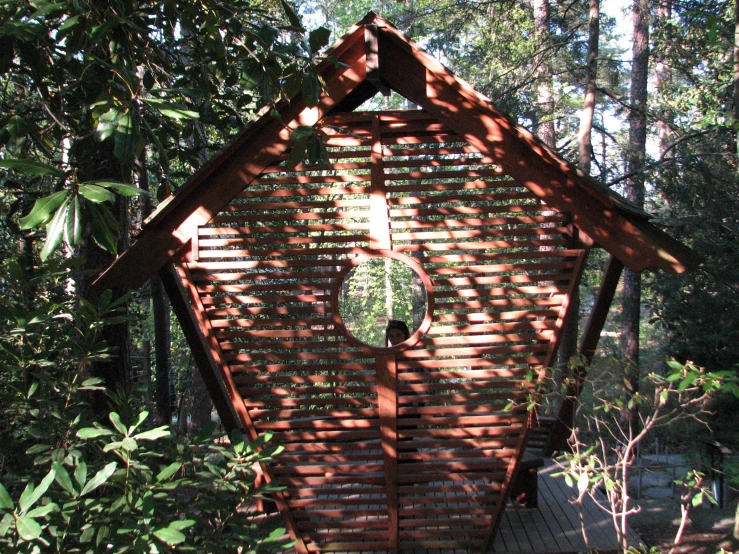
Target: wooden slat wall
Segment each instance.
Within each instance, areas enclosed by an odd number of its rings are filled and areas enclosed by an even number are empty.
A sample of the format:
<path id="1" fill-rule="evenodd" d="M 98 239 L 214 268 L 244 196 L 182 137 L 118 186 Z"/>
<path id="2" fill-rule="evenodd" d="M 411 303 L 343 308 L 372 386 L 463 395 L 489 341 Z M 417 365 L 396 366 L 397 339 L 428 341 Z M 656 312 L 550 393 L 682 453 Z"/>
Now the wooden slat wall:
<path id="1" fill-rule="evenodd" d="M 332 323 L 331 291 L 358 248 L 369 247 L 372 114 L 356 113 L 333 116 L 324 126 L 331 164 L 285 168 L 273 165 L 199 232 L 188 269 L 232 375 L 258 434 L 271 432 L 286 449 L 272 473 L 285 488 L 296 528 L 310 551 L 394 551 L 413 548 L 474 549 L 483 545 L 505 497 L 506 477 L 521 446 L 528 414 L 503 410 L 511 399 L 524 399 L 531 385 L 526 376 L 548 362 L 567 290 L 582 264 L 581 250 L 569 249 L 568 218 L 545 207 L 526 189 L 499 171 L 496 165 L 423 112 L 381 113 L 380 129 L 392 248 L 417 260 L 432 279 L 434 308 L 432 328 L 417 345 L 397 356 L 397 487 L 397 516 L 389 519 L 378 407 L 376 360 L 372 353 L 351 345 Z"/>

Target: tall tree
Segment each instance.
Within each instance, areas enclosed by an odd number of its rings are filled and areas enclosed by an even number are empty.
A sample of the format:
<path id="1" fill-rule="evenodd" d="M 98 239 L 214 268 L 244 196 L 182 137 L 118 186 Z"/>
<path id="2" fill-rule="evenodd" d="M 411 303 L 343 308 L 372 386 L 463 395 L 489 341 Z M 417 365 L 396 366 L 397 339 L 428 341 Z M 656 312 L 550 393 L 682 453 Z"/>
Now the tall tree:
<path id="1" fill-rule="evenodd" d="M 552 149 L 556 149 L 556 138 L 554 120 L 554 95 L 552 89 L 552 69 L 548 49 L 544 47 L 551 42 L 550 11 L 549 0 L 532 0 L 535 34 L 537 38 L 538 52 L 536 58 L 536 66 L 535 70 L 537 102 L 539 109 L 539 116 L 535 124 L 535 132 L 542 142 Z"/>
<path id="2" fill-rule="evenodd" d="M 217 149 L 258 109 L 302 88 L 311 99 L 321 90 L 314 68 L 317 53 L 328 41 L 328 32 L 321 28 L 304 37 L 300 20 L 286 2 L 257 3 L 252 0 L 223 0 L 214 4 L 188 1 L 131 3 L 121 0 L 57 3 L 10 0 L 0 6 L 0 100 L 5 109 L 0 120 L 0 166 L 7 170 L 3 180 L 38 199 L 30 213 L 19 221 L 24 229 L 46 225 L 46 240 L 40 256 L 46 260 L 64 242 L 70 251 L 82 251 L 91 270 L 101 270 L 128 239 L 128 196 L 141 193 L 134 185 L 135 163 L 140 159 L 161 200 L 200 165 L 201 144 L 189 145 L 186 138 L 198 135 L 192 130 L 198 119 L 206 126 Z M 118 345 L 118 357 L 101 370 L 110 388 L 127 387 L 129 366 L 124 353 L 128 343 L 124 325 L 108 338 L 108 346 Z"/>
<path id="3" fill-rule="evenodd" d="M 590 0 L 588 14 L 588 35 L 584 85 L 585 90 L 578 134 L 578 165 L 585 175 L 590 175 L 593 156 L 592 137 L 592 132 L 596 101 L 598 59 L 600 27 L 600 9 L 599 0 Z M 558 353 L 558 362 L 561 367 L 567 364 L 577 352 L 579 321 L 580 293 L 577 289 L 571 296 L 571 316 L 565 325 Z"/>
<path id="4" fill-rule="evenodd" d="M 591 170 L 591 164 L 593 156 L 592 132 L 596 101 L 599 46 L 600 24 L 600 0 L 590 0 L 589 5 L 587 57 L 585 76 L 585 91 L 583 105 L 580 118 L 580 125 L 578 133 L 578 165 L 584 174 L 589 175 Z"/>
<path id="5" fill-rule="evenodd" d="M 626 169 L 628 176 L 626 187 L 626 198 L 639 208 L 644 208 L 647 123 L 647 89 L 649 73 L 649 0 L 636 0 L 632 9 L 633 26 L 631 85 L 629 105 L 629 141 L 626 151 Z M 621 338 L 621 347 L 622 357 L 631 394 L 638 392 L 639 380 L 639 336 L 641 313 L 641 286 L 642 282 L 640 273 L 626 269 L 623 278 L 623 328 Z M 635 421 L 636 415 L 635 409 L 624 413 L 624 424 L 629 420 Z"/>

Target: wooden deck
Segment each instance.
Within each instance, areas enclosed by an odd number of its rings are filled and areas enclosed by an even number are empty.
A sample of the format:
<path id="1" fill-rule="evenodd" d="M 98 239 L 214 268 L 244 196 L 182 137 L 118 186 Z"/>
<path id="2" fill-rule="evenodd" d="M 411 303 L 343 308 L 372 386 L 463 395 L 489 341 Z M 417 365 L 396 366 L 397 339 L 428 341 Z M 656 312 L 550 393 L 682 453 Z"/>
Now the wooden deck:
<path id="1" fill-rule="evenodd" d="M 605 512 L 589 497 L 585 498 L 583 514 L 588 540 L 587 544 L 581 530 L 579 509 L 569 501 L 576 497 L 575 490 L 567 486 L 562 477 L 553 477 L 552 474 L 557 473 L 557 467 L 552 461 L 539 470 L 539 508 L 527 509 L 509 503 L 502 520 L 491 552 L 540 554 L 549 553 L 578 553 L 593 550 L 600 552 L 618 552 L 616 535 L 611 517 Z M 639 545 L 641 541 L 634 531 L 629 528 L 628 545 Z"/>
<path id="2" fill-rule="evenodd" d="M 567 486 L 563 477 L 553 477 L 559 470 L 553 461 L 549 461 L 539 472 L 538 486 L 539 490 L 538 507 L 529 509 L 510 501 L 506 509 L 490 553 L 562 554 L 578 554 L 591 550 L 602 554 L 619 551 L 611 517 L 589 497 L 585 498 L 583 513 L 588 540 L 586 544 L 581 528 L 579 510 L 570 501 L 576 498 L 575 490 Z M 402 554 L 439 554 L 464 553 L 464 550 L 414 549 L 401 549 Z M 631 547 L 641 545 L 641 540 L 633 530 L 629 529 L 628 542 Z M 387 551 L 368 550 L 360 552 L 343 552 L 339 554 L 380 554 Z M 281 554 L 294 554 L 294 549 L 285 549 Z M 382 509 L 382 504 L 371 508 Z"/>

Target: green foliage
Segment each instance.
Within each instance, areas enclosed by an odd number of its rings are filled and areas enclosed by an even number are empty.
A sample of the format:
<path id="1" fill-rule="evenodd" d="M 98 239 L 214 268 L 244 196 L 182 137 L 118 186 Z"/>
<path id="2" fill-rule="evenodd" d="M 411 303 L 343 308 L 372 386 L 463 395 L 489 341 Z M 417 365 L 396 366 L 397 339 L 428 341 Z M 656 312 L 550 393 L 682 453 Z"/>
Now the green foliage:
<path id="1" fill-rule="evenodd" d="M 212 151 L 217 151 L 256 111 L 302 91 L 308 105 L 315 105 L 324 87 L 315 70 L 320 50 L 328 44 L 330 32 L 323 27 L 306 33 L 299 18 L 289 3 L 282 1 L 225 0 L 216 2 L 107 2 L 103 8 L 87 2 L 28 2 L 11 0 L 0 6 L 0 141 L 0 178 L 5 185 L 24 191 L 37 201 L 21 222 L 23 230 L 45 225 L 46 239 L 41 255 L 44 260 L 63 243 L 75 248 L 88 236 L 103 249 L 115 254 L 119 228 L 110 206 L 116 195 L 132 195 L 134 174 L 148 171 L 148 182 L 157 187 L 157 199 L 165 199 Z M 312 159 L 325 159 L 325 150 L 318 137 L 307 138 L 302 152 Z"/>
<path id="2" fill-rule="evenodd" d="M 629 484 L 638 444 L 660 427 L 672 426 L 683 420 L 702 420 L 706 417 L 705 406 L 710 398 L 719 394 L 731 394 L 739 398 L 739 376 L 730 371 L 712 372 L 691 363 L 681 363 L 674 360 L 667 362 L 665 373 L 652 373 L 642 376 L 638 391 L 631 390 L 631 382 L 627 377 L 620 383 L 607 379 L 599 383 L 589 383 L 594 389 L 593 400 L 579 405 L 578 423 L 570 439 L 571 450 L 558 458 L 566 483 L 572 487 L 576 486 L 580 495 L 589 494 L 601 487 L 605 492 L 621 546 L 625 545 L 625 538 L 622 533 L 626 520 L 638 510 L 631 505 Z M 676 481 L 682 491 L 683 517 L 687 517 L 688 507 L 700 505 L 705 499 L 714 502 L 707 488 L 703 486 L 703 475 L 697 471 L 690 471 L 684 478 Z M 623 413 L 638 405 L 639 422 L 635 426 L 630 418 L 623 418 Z"/>
<path id="3" fill-rule="evenodd" d="M 346 327 L 353 336 L 365 344 L 380 347 L 385 347 L 385 332 L 388 321 L 392 319 L 404 321 L 412 333 L 420 324 L 425 308 L 419 312 L 418 305 L 425 304 L 425 291 L 418 297 L 418 289 L 413 286 L 415 274 L 409 265 L 389 258 L 377 257 L 363 262 L 354 268 L 344 280 L 339 299 L 339 312 Z"/>
<path id="4" fill-rule="evenodd" d="M 59 286 L 69 277 L 69 268 L 63 266 L 29 279 L 15 264 L 8 293 L 0 305 L 3 332 L 0 336 L 0 404 L 2 411 L 0 438 L 3 444 L 0 479 L 0 550 L 19 552 L 150 552 L 153 547 L 159 552 L 212 552 L 259 551 L 286 546 L 279 541 L 285 531 L 254 526 L 247 509 L 257 495 L 269 492 L 271 488 L 254 489 L 254 464 L 268 461 L 282 449 L 268 443 L 269 435 L 248 445 L 237 431 L 229 442 L 213 441 L 210 432 L 190 441 L 167 426 L 152 426 L 148 412 L 126 417 L 113 410 L 106 416 L 91 413 L 86 395 L 101 393 L 100 380 L 85 377 L 91 362 L 108 359 L 114 354 L 99 336 L 104 327 L 120 320 L 125 299 L 113 300 L 109 293 L 103 294 L 97 306 L 83 300 L 75 317 L 69 310 L 73 305 Z M 33 287 L 36 307 L 29 312 L 21 302 L 24 287 Z"/>

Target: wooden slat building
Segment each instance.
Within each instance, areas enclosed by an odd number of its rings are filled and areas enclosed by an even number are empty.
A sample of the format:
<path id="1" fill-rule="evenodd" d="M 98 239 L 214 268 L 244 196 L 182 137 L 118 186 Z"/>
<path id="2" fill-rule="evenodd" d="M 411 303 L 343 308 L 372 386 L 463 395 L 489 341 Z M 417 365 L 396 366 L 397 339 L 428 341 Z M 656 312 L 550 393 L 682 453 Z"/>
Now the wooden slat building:
<path id="1" fill-rule="evenodd" d="M 98 278 L 96 287 L 139 286 L 159 271 L 223 422 L 229 428 L 239 427 L 253 439 L 269 431 L 285 449 L 276 464 L 263 468 L 266 478 L 286 487 L 276 500 L 298 552 L 397 552 L 413 548 L 482 551 L 492 544 L 527 435 L 530 412 L 503 409 L 510 399 L 525 399 L 532 385 L 526 374 L 543 375 L 553 361 L 572 292 L 577 287 L 590 248 L 603 247 L 613 256 L 582 347 L 592 355 L 623 264 L 637 271 L 649 268 L 681 273 L 695 262 L 692 253 L 648 222 L 648 216 L 584 177 L 500 112 L 491 103 L 417 47 L 388 22 L 370 13 L 328 52 L 341 63 L 325 62 L 318 67 L 326 86 L 317 106 L 307 106 L 300 93 L 278 107 L 280 117 L 264 114 L 152 215 L 135 243 Z M 394 258 L 411 267 L 421 279 L 427 300 L 423 322 L 403 344 L 389 348 L 367 346 L 348 333 L 337 307 L 341 285 L 348 273 L 362 261 L 378 257 Z M 325 138 L 329 164 L 285 166 L 292 130 L 299 125 L 316 126 Z M 407 98 L 420 109 L 377 112 L 353 111 L 379 91 L 389 89 Z"/>

